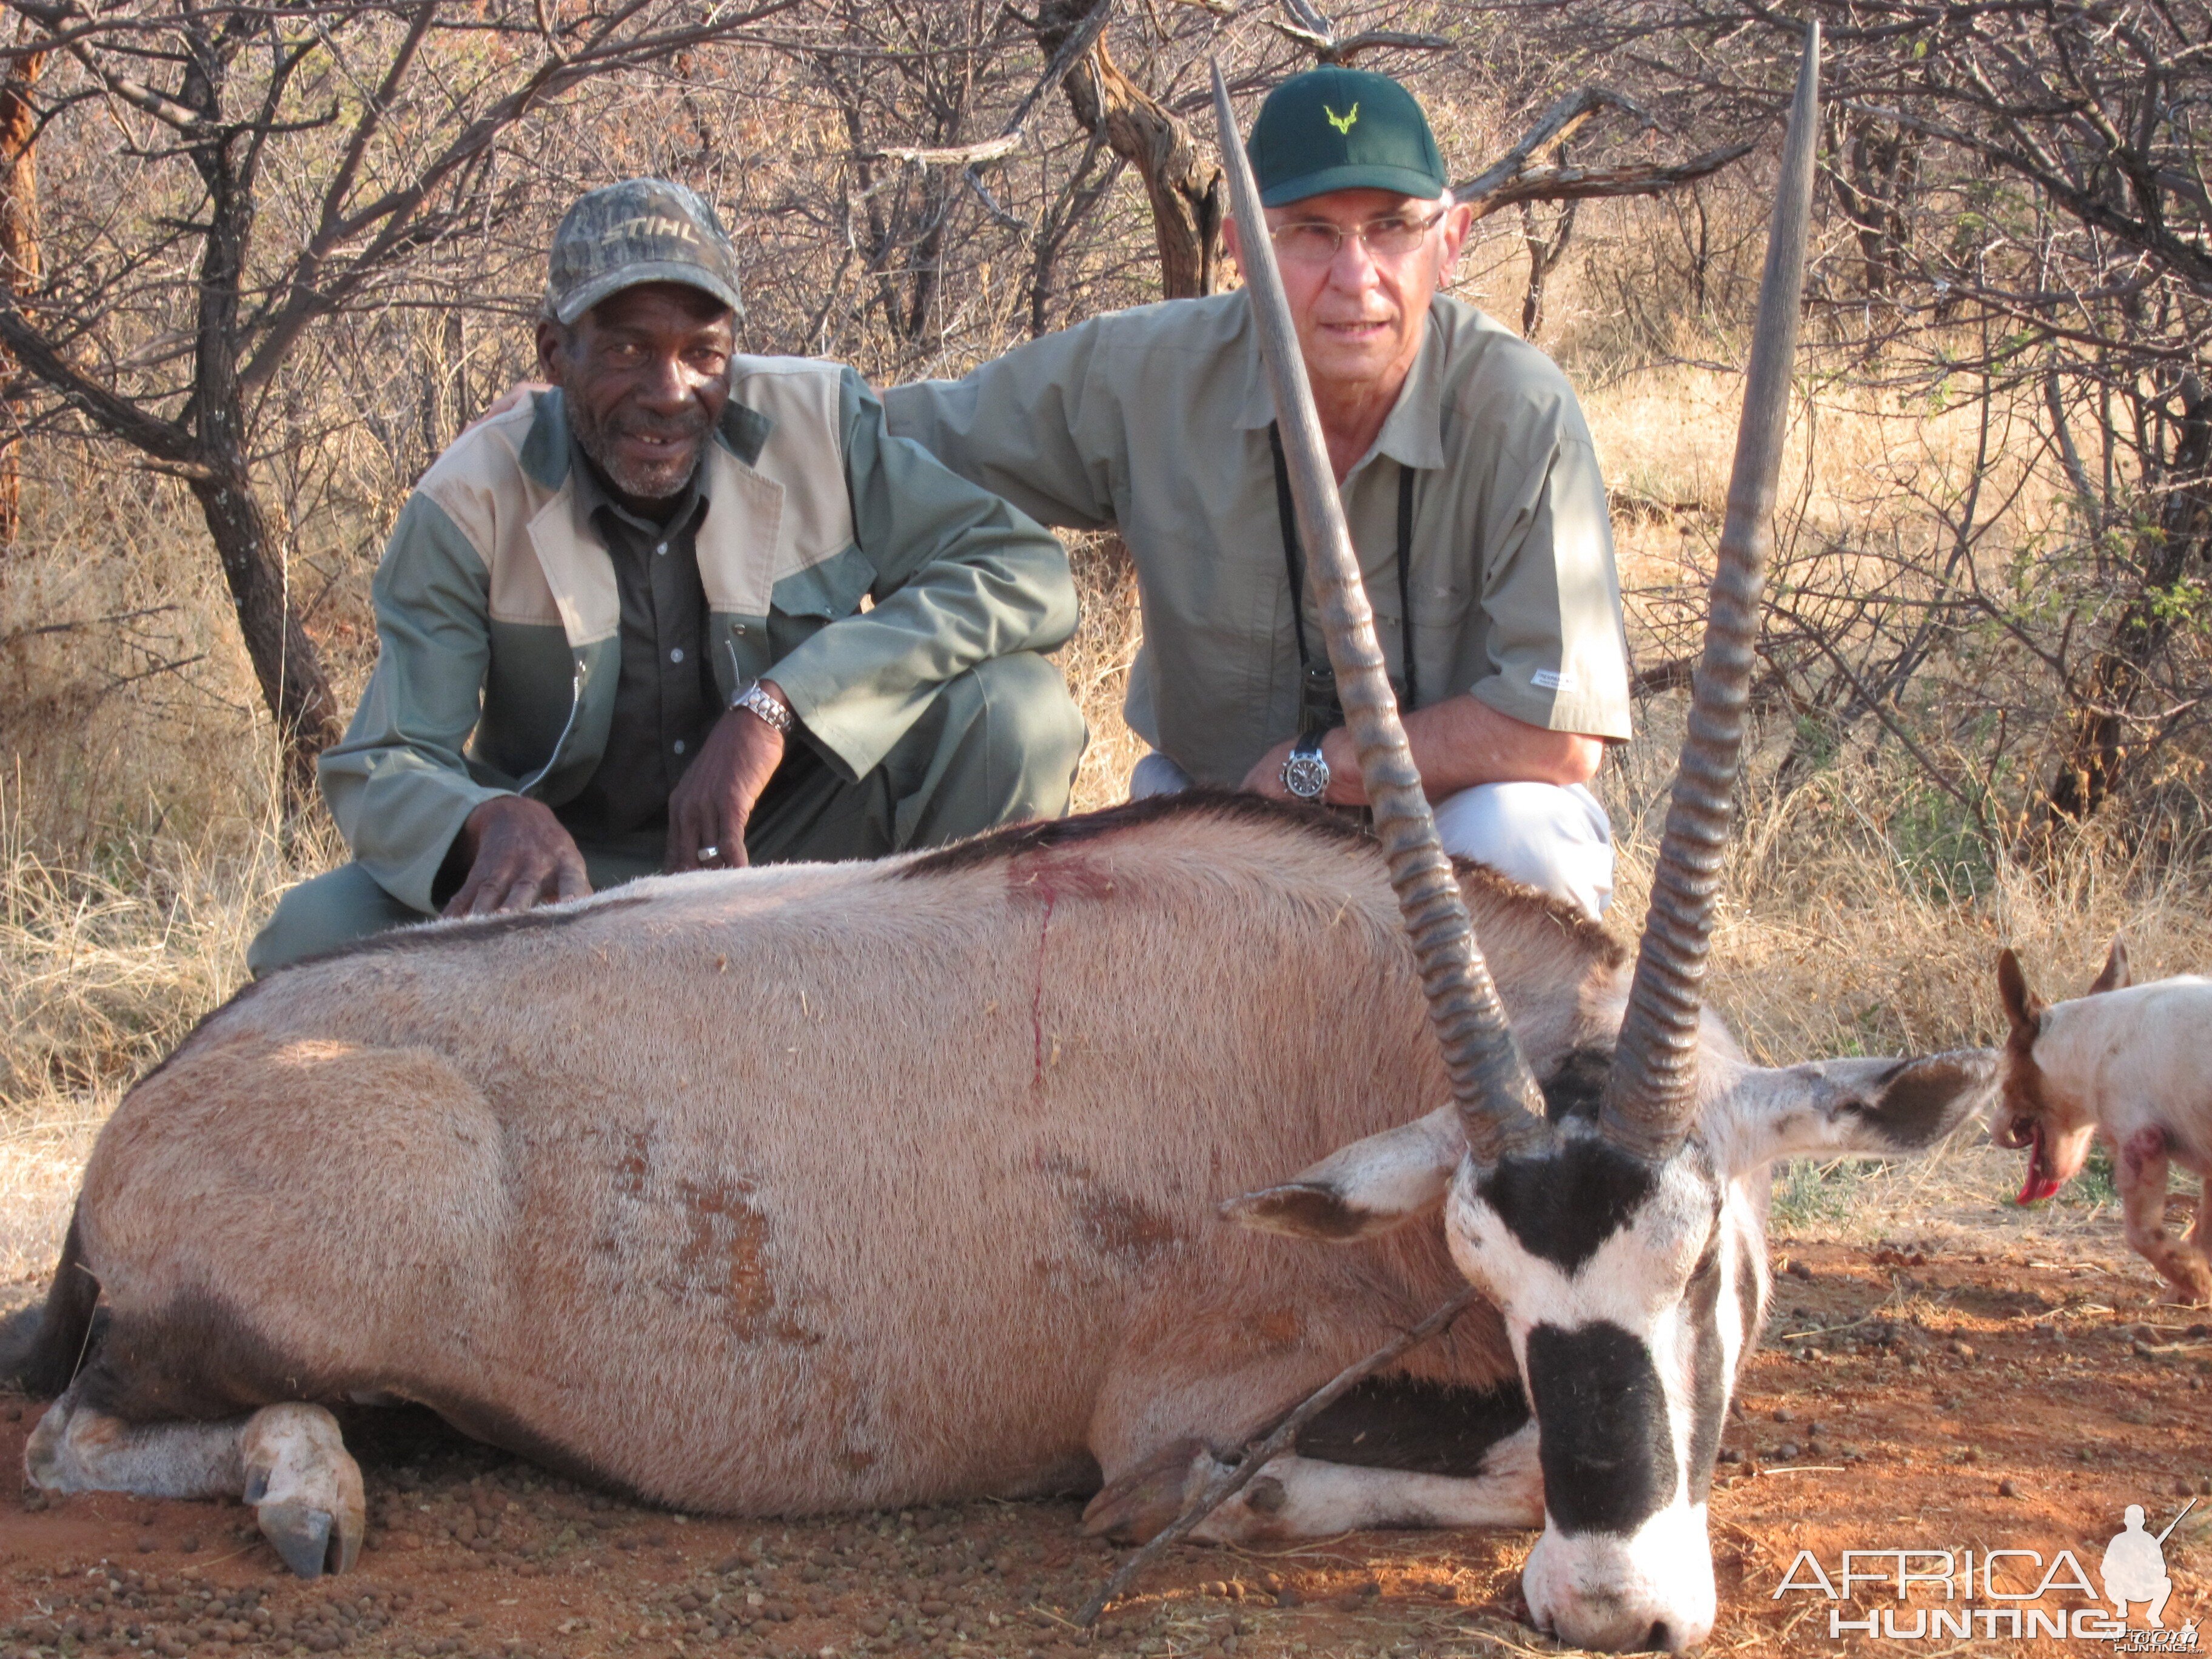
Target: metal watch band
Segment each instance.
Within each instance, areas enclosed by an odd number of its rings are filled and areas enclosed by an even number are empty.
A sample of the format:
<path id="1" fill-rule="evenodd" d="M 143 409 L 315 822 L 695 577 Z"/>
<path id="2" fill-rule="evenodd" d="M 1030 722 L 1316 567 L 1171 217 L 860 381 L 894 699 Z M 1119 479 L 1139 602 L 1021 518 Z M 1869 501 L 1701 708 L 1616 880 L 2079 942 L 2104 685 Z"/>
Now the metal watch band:
<path id="1" fill-rule="evenodd" d="M 753 714 L 781 734 L 788 735 L 794 724 L 793 715 L 762 687 L 757 678 L 732 701 L 732 709 L 743 708 Z"/>

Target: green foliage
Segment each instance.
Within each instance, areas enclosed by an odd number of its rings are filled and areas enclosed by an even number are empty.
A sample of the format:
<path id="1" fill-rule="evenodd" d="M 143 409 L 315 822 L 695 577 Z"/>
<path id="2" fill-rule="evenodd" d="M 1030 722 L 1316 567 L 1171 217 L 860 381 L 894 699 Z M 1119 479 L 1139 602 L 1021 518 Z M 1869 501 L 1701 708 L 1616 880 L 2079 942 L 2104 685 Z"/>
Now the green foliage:
<path id="1" fill-rule="evenodd" d="M 2151 590 L 2148 593 L 2154 616 L 2177 627 L 2197 627 L 2205 613 L 2209 599 L 2212 601 L 2212 592 L 2200 579 L 2184 577 L 2167 587 Z"/>
<path id="2" fill-rule="evenodd" d="M 1796 716 L 1793 750 L 1813 771 L 1825 771 L 1837 761 L 1840 752 L 1839 734 L 1833 721 L 1810 712 Z"/>
<path id="3" fill-rule="evenodd" d="M 1972 899 L 1991 889 L 1996 878 L 1997 860 L 1982 830 L 1963 803 L 1932 785 L 1922 783 L 1907 789 L 1887 826 L 1895 855 L 1916 886 L 1930 897 L 1956 902 Z"/>
<path id="4" fill-rule="evenodd" d="M 1846 1158 L 1826 1160 L 1803 1158 L 1789 1160 L 1779 1165 L 1775 1180 L 1770 1216 L 1774 1231 L 1791 1232 L 1812 1224 L 1841 1221 L 1851 1212 L 1864 1183 L 1887 1168 L 1887 1161 Z"/>
<path id="5" fill-rule="evenodd" d="M 2080 1174 L 2060 1192 L 2057 1200 L 2069 1205 L 2091 1208 L 2117 1203 L 2118 1196 L 2112 1150 L 2100 1139 L 2094 1145 Z"/>

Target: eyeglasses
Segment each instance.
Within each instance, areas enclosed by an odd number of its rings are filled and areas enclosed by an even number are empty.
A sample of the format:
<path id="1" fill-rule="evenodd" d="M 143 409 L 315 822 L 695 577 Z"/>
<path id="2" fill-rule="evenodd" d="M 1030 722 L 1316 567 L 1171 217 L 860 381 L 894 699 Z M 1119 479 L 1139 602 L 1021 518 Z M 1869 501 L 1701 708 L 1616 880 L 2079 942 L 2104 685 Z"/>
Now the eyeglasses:
<path id="1" fill-rule="evenodd" d="M 1386 216 L 1350 228 L 1322 220 L 1290 222 L 1273 229 L 1271 235 L 1279 258 L 1285 263 L 1312 268 L 1331 264 L 1348 238 L 1358 239 L 1376 262 L 1401 260 L 1413 252 L 1446 215 L 1442 210 L 1421 219 L 1405 215 Z"/>

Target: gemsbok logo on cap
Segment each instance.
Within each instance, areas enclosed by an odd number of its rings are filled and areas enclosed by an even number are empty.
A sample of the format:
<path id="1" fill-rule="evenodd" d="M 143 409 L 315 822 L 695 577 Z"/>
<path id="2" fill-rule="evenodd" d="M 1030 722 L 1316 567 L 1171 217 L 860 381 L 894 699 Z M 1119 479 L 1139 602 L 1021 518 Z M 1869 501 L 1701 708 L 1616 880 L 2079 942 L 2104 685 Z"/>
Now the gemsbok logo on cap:
<path id="1" fill-rule="evenodd" d="M 1356 101 L 1346 114 L 1340 117 L 1327 105 L 1323 106 L 1325 115 L 1331 125 L 1341 134 L 1347 134 L 1358 119 L 1358 106 Z"/>

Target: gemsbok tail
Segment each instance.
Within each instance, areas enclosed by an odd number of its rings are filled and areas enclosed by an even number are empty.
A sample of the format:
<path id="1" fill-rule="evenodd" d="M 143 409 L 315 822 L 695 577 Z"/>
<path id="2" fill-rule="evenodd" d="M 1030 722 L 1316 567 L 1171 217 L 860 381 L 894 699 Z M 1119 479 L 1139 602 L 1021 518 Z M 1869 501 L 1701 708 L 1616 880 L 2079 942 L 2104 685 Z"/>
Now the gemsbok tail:
<path id="1" fill-rule="evenodd" d="M 35 1398 L 53 1398 L 68 1388 L 88 1351 L 100 1286 L 84 1265 L 77 1222 L 74 1213 L 44 1306 L 25 1308 L 0 1322 L 0 1384 L 12 1384 Z"/>

